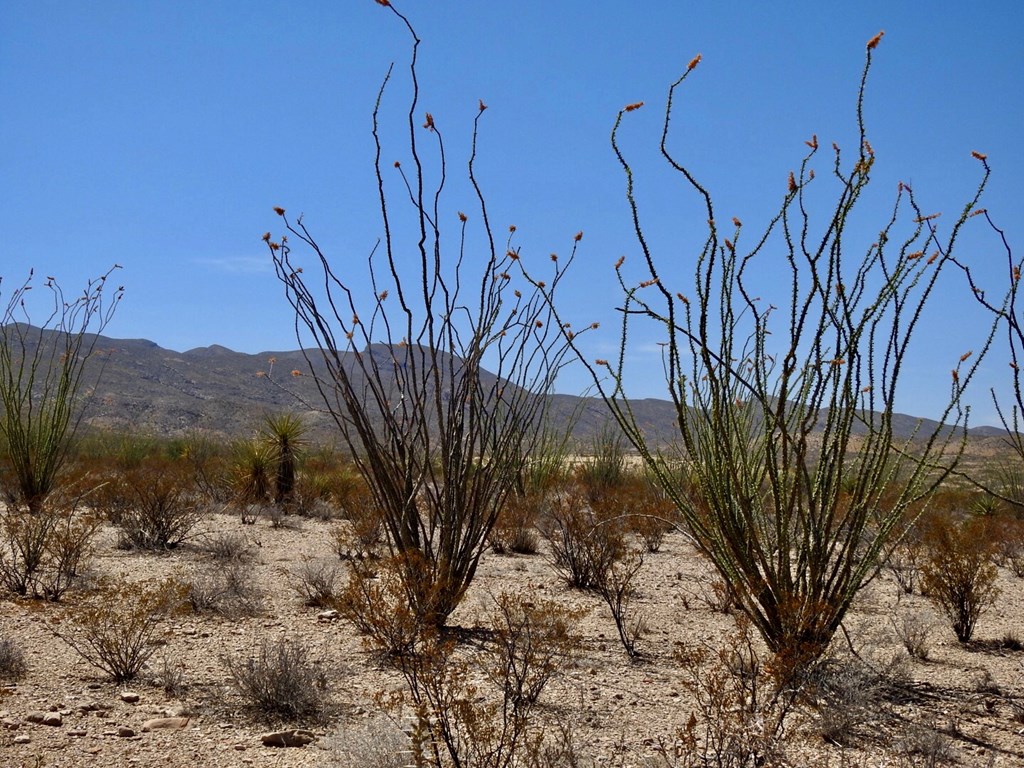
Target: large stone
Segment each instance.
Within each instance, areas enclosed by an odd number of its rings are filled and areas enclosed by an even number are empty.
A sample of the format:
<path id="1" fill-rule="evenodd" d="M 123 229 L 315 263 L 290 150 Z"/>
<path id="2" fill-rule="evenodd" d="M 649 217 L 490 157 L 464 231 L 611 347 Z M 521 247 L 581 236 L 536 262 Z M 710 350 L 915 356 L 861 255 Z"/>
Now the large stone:
<path id="1" fill-rule="evenodd" d="M 120 696 L 122 702 L 129 703 L 136 703 L 140 700 L 140 696 L 138 693 L 130 691 L 123 691 Z"/>
<path id="2" fill-rule="evenodd" d="M 292 729 L 288 730 L 268 733 L 261 736 L 261 741 L 264 746 L 281 747 L 303 747 L 317 739 L 312 732 L 302 729 Z"/>
<path id="3" fill-rule="evenodd" d="M 146 721 L 142 727 L 142 731 L 146 732 L 154 730 L 175 730 L 185 728 L 191 720 L 187 717 L 158 717 Z"/>

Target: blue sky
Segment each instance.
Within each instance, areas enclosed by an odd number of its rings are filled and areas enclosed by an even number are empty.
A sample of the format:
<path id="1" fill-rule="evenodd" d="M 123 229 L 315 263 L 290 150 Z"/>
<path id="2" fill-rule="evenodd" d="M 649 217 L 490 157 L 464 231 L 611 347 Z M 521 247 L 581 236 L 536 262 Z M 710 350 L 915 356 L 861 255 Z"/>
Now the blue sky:
<path id="1" fill-rule="evenodd" d="M 994 170 L 985 204 L 1013 242 L 1021 242 L 1024 160 L 1019 133 L 1024 115 L 1024 5 L 1017 2 L 845 3 L 673 2 L 408 0 L 400 4 L 421 36 L 421 104 L 444 129 L 453 173 L 462 165 L 478 98 L 487 102 L 478 171 L 496 223 L 515 224 L 524 255 L 568 251 L 576 231 L 585 231 L 567 313 L 580 324 L 599 319 L 605 326 L 588 341 L 595 357 L 615 347 L 613 264 L 619 256 L 638 257 L 609 134 L 617 109 L 633 101 L 647 102 L 623 131 L 623 143 L 638 165 L 638 192 L 659 257 L 687 272 L 699 243 L 700 205 L 655 158 L 665 90 L 698 51 L 704 60 L 687 85 L 677 118 L 677 147 L 718 201 L 717 209 L 754 227 L 776 207 L 812 133 L 854 151 L 854 102 L 866 41 L 883 28 L 865 107 L 869 133 L 878 158 L 864 220 L 881 222 L 899 179 L 911 182 L 924 208 L 953 217 L 980 178 L 971 150 L 985 151 Z M 280 227 L 272 206 L 302 213 L 336 264 L 360 273 L 381 229 L 372 172 L 370 114 L 376 91 L 390 61 L 408 62 L 408 37 L 393 17 L 371 0 L 290 2 L 209 0 L 147 1 L 0 0 L 0 220 L 5 238 L 0 275 L 14 283 L 34 267 L 73 289 L 117 261 L 127 296 L 108 334 L 182 350 L 216 343 L 250 353 L 295 348 L 292 318 L 259 236 Z M 923 416 L 937 412 L 956 357 L 980 343 L 984 323 L 953 279 L 934 299 L 900 408 Z M 639 335 L 631 348 L 632 396 L 663 396 L 655 336 Z M 987 389 L 1007 385 L 1006 359 L 994 354 L 985 364 L 973 395 L 975 424 L 994 421 Z M 993 243 L 980 236 L 963 242 L 982 274 L 995 284 Z M 386 102 L 385 121 L 400 121 L 406 84 L 398 82 Z M 456 184 L 442 207 L 453 215 L 472 202 Z M 559 385 L 564 392 L 582 391 L 583 375 L 570 372 Z M 389 133 L 387 152 L 403 158 L 403 141 Z M 765 290 L 781 289 L 766 267 Z"/>

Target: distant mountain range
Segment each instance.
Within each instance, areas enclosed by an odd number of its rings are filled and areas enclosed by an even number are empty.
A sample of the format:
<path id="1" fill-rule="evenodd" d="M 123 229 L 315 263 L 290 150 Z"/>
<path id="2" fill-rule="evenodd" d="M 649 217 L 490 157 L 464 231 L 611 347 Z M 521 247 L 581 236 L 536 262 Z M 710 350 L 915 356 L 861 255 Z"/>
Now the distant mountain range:
<path id="1" fill-rule="evenodd" d="M 305 413 L 313 439 L 327 443 L 341 442 L 336 427 L 326 412 L 305 357 L 299 350 L 243 354 L 217 345 L 178 352 L 164 349 L 149 340 L 113 338 L 98 336 L 91 381 L 102 364 L 102 374 L 87 407 L 85 423 L 97 427 L 175 437 L 196 430 L 227 438 L 247 436 L 259 428 L 265 415 L 286 412 Z M 574 438 L 585 446 L 610 424 L 607 412 L 600 399 L 554 394 L 549 412 L 553 424 L 566 425 L 575 419 Z M 633 412 L 648 438 L 653 444 L 667 444 L 677 441 L 676 413 L 671 401 L 644 398 L 632 402 Z M 893 420 L 898 436 L 910 436 L 922 420 L 911 416 L 897 415 Z M 997 438 L 1003 431 L 993 427 L 972 428 L 972 438 Z M 925 420 L 923 425 L 925 432 L 936 422 Z M 316 361 L 320 352 L 314 351 L 310 358 Z"/>

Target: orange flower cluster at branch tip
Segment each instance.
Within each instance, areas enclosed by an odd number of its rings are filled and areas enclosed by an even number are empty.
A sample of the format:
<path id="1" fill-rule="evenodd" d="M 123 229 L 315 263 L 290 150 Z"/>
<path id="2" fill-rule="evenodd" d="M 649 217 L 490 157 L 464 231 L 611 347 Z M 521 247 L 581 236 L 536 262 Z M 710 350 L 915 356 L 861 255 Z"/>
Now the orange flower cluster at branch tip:
<path id="1" fill-rule="evenodd" d="M 388 295 L 388 291 L 387 290 L 383 290 L 379 295 L 378 297 L 379 301 L 383 301 L 387 299 Z"/>
<path id="2" fill-rule="evenodd" d="M 885 33 L 884 30 L 882 30 L 869 40 L 867 44 L 867 49 L 872 50 L 876 48 L 881 40 Z"/>
<path id="3" fill-rule="evenodd" d="M 653 286 L 659 282 L 657 278 L 653 278 L 655 279 L 651 279 L 644 281 L 642 281 L 639 285 L 640 288 L 645 288 Z"/>
<path id="4" fill-rule="evenodd" d="M 738 228 L 742 226 L 741 219 L 740 221 L 737 217 L 733 217 L 732 220 L 735 226 Z"/>
<path id="5" fill-rule="evenodd" d="M 970 217 L 987 214 L 987 209 L 983 208 L 980 208 L 973 211 L 969 214 Z"/>
<path id="6" fill-rule="evenodd" d="M 583 232 L 579 230 L 574 237 L 574 241 L 577 242 L 581 241 L 583 237 Z"/>
<path id="7" fill-rule="evenodd" d="M 869 386 L 866 386 L 861 389 L 861 393 L 867 393 L 871 391 L 873 387 Z"/>
<path id="8" fill-rule="evenodd" d="M 352 324 L 357 326 L 360 322 L 360 320 L 357 314 L 353 314 L 352 320 Z"/>
<path id="9" fill-rule="evenodd" d="M 593 322 L 589 325 L 590 329 L 594 330 L 598 329 L 600 325 L 599 322 Z"/>
<path id="10" fill-rule="evenodd" d="M 618 270 L 623 264 L 625 260 L 625 256 L 620 256 L 618 260 L 615 263 L 615 269 Z"/>
<path id="11" fill-rule="evenodd" d="M 730 252 L 734 252 L 735 250 L 733 243 L 728 239 L 725 239 L 725 245 Z"/>
<path id="12" fill-rule="evenodd" d="M 1018 281 L 1021 276 L 1021 271 L 1020 267 L 1014 266 L 1012 272 L 1012 278 L 1014 282 Z"/>
<path id="13" fill-rule="evenodd" d="M 435 129 L 434 120 L 431 113 L 427 112 L 425 114 L 425 122 L 423 126 L 425 129 L 433 131 Z"/>
<path id="14" fill-rule="evenodd" d="M 507 255 L 507 257 L 514 261 L 519 259 L 519 254 L 514 251 L 509 250 L 506 255 Z"/>
<path id="15" fill-rule="evenodd" d="M 941 212 L 915 218 L 915 223 L 923 223 L 928 221 L 933 220 L 941 216 Z"/>
<path id="16" fill-rule="evenodd" d="M 510 233 L 514 233 L 516 231 L 516 227 L 513 223 L 513 225 L 510 225 L 508 229 Z"/>
<path id="17" fill-rule="evenodd" d="M 974 158 L 984 162 L 987 158 L 987 154 L 982 153 L 977 151 L 972 151 L 971 154 Z"/>
<path id="18" fill-rule="evenodd" d="M 460 211 L 458 213 L 458 217 L 461 222 L 465 223 L 467 220 L 467 215 Z"/>
<path id="19" fill-rule="evenodd" d="M 921 258 L 924 254 L 920 251 L 906 255 L 907 260 L 913 260 Z"/>
<path id="20" fill-rule="evenodd" d="M 953 381 L 958 383 L 959 379 L 959 375 L 957 370 L 954 368 L 951 372 Z"/>
<path id="21" fill-rule="evenodd" d="M 812 139 L 809 141 L 804 141 L 808 146 L 814 150 L 817 150 L 818 146 L 818 142 L 816 134 L 812 135 Z"/>
<path id="22" fill-rule="evenodd" d="M 964 362 L 972 356 L 974 350 L 970 350 L 962 355 L 959 359 L 961 363 Z"/>
<path id="23" fill-rule="evenodd" d="M 640 108 L 644 105 L 644 101 L 637 102 L 627 105 L 624 109 L 625 112 L 631 112 L 636 110 Z"/>
<path id="24" fill-rule="evenodd" d="M 276 363 L 276 357 L 271 357 L 268 359 L 268 363 L 272 366 Z"/>
<path id="25" fill-rule="evenodd" d="M 390 4 L 389 0 L 376 0 L 376 1 L 379 5 L 387 7 L 391 5 Z"/>
<path id="26" fill-rule="evenodd" d="M 547 286 L 545 281 L 538 281 L 536 284 L 538 288 L 543 289 Z"/>
<path id="27" fill-rule="evenodd" d="M 400 162 L 396 160 L 393 165 L 396 169 L 401 167 L 401 166 Z"/>
<path id="28" fill-rule="evenodd" d="M 681 293 L 677 292 L 676 297 L 686 305 L 689 305 L 689 300 L 686 296 Z"/>
<path id="29" fill-rule="evenodd" d="M 273 209 L 276 214 L 282 217 L 285 213 L 285 209 L 275 206 Z"/>
<path id="30" fill-rule="evenodd" d="M 479 99 L 480 104 L 479 105 L 480 111 L 483 112 L 486 108 L 487 110 L 487 105 L 485 104 L 483 99 Z"/>
<path id="31" fill-rule="evenodd" d="M 692 70 L 701 62 L 702 58 L 702 54 L 697 54 L 688 64 L 687 68 L 687 72 Z"/>
<path id="32" fill-rule="evenodd" d="M 788 188 L 790 192 L 794 192 L 798 189 L 795 178 L 794 174 L 791 170 L 788 177 Z"/>
<path id="33" fill-rule="evenodd" d="M 936 251 L 929 257 L 926 263 L 930 265 L 931 264 L 935 262 L 939 255 L 939 251 Z"/>
<path id="34" fill-rule="evenodd" d="M 550 255 L 550 260 L 553 262 L 557 262 L 558 258 L 557 254 L 553 253 L 551 254 Z"/>
<path id="35" fill-rule="evenodd" d="M 830 361 L 831 365 L 835 366 L 839 366 L 845 364 L 845 359 L 841 358 L 836 358 Z"/>
<path id="36" fill-rule="evenodd" d="M 869 155 L 874 156 L 873 147 L 867 139 L 864 139 L 864 148 L 865 152 Z"/>
<path id="37" fill-rule="evenodd" d="M 837 143 L 833 142 L 832 145 L 833 150 L 837 153 L 840 152 L 840 148 Z"/>
<path id="38" fill-rule="evenodd" d="M 278 243 L 273 242 L 269 242 L 268 244 L 271 249 L 275 251 L 279 249 L 280 247 Z"/>
<path id="39" fill-rule="evenodd" d="M 271 236 L 270 232 L 265 232 L 263 236 L 262 235 L 262 240 L 265 242 L 269 242 Z"/>
<path id="40" fill-rule="evenodd" d="M 267 374 L 266 373 L 265 371 L 257 371 L 256 373 L 256 377 L 259 378 L 265 378 Z"/>
<path id="41" fill-rule="evenodd" d="M 1016 371 L 1019 370 L 1019 366 L 1015 363 L 1010 361 L 1009 365 L 1012 369 Z"/>
<path id="42" fill-rule="evenodd" d="M 517 289 L 515 290 L 514 291 L 514 296 L 517 298 L 521 298 L 522 296 L 521 292 Z"/>
<path id="43" fill-rule="evenodd" d="M 601 366 L 608 366 L 608 361 L 605 359 L 601 359 L 599 358 L 595 360 L 595 364 Z"/>
<path id="44" fill-rule="evenodd" d="M 539 320 L 538 319 L 535 323 L 536 327 L 538 328 L 542 328 L 543 326 L 543 322 Z"/>

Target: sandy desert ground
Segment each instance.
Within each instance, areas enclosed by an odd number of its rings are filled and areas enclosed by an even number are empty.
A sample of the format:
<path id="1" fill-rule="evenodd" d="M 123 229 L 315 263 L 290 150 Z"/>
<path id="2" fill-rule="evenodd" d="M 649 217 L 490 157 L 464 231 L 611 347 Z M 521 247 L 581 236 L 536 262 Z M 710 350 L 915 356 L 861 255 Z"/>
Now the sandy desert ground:
<path id="1" fill-rule="evenodd" d="M 201 540 L 230 531 L 250 537 L 254 550 L 253 576 L 265 592 L 265 611 L 258 617 L 232 618 L 195 614 L 174 617 L 162 628 L 162 643 L 141 680 L 118 686 L 86 663 L 45 627 L 65 610 L 64 605 L 0 598 L 0 634 L 13 638 L 27 654 L 28 675 L 0 689 L 0 766 L 127 767 L 356 766 L 353 756 L 370 744 L 386 744 L 400 732 L 375 704 L 375 694 L 402 688 L 402 678 L 371 652 L 347 621 L 320 617 L 321 609 L 305 607 L 292 587 L 294 570 L 304 557 L 339 562 L 332 545 L 332 522 L 297 518 L 286 527 L 272 528 L 265 520 L 243 527 L 234 515 L 209 515 L 193 542 L 164 555 L 118 550 L 114 530 L 106 527 L 99 538 L 94 571 L 123 580 L 180 578 L 210 565 Z M 980 620 L 973 644 L 963 647 L 929 602 L 918 595 L 904 596 L 885 571 L 862 593 L 846 624 L 854 649 L 879 668 L 898 656 L 899 678 L 848 727 L 850 747 L 842 748 L 822 738 L 818 714 L 806 709 L 793 716 L 788 729 L 792 765 L 901 766 L 937 764 L 1024 766 L 1024 652 L 1001 646 L 1008 633 L 1021 633 L 1024 581 L 1001 569 L 999 598 Z M 547 723 L 571 723 L 584 765 L 657 766 L 656 744 L 669 744 L 694 711 L 686 685 L 687 675 L 673 655 L 678 643 L 716 643 L 736 626 L 734 616 L 714 610 L 702 598 L 712 580 L 705 564 L 680 533 L 670 533 L 659 552 L 648 555 L 642 567 L 637 604 L 648 626 L 639 646 L 644 658 L 630 662 L 620 644 L 608 610 L 598 596 L 569 589 L 554 572 L 546 555 L 484 556 L 479 576 L 451 622 L 469 628 L 483 621 L 501 590 L 519 591 L 583 609 L 578 656 L 544 691 L 539 714 Z M 300 749 L 263 746 L 260 736 L 276 726 L 255 719 L 232 692 L 223 657 L 246 654 L 266 637 L 306 644 L 329 676 L 331 716 L 327 723 L 286 723 L 314 731 L 317 741 Z M 935 624 L 929 661 L 911 659 L 899 644 L 892 622 L 911 615 Z M 166 664 L 180 673 L 184 685 L 179 695 L 169 697 L 158 679 Z M 188 717 L 183 729 L 144 731 L 145 721 L 164 716 Z M 853 664 L 844 639 L 836 642 L 837 665 Z M 30 722 L 40 713 L 60 713 L 60 726 Z M 939 747 L 931 757 L 913 746 L 921 739 Z"/>

